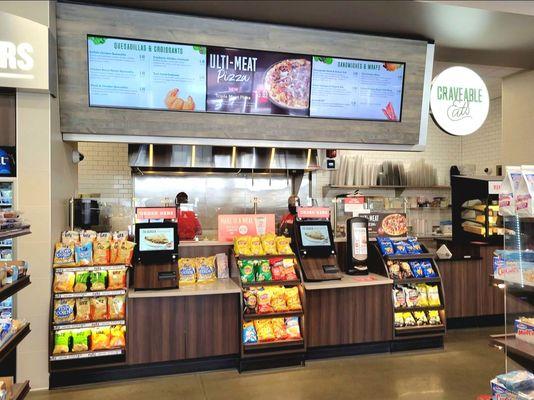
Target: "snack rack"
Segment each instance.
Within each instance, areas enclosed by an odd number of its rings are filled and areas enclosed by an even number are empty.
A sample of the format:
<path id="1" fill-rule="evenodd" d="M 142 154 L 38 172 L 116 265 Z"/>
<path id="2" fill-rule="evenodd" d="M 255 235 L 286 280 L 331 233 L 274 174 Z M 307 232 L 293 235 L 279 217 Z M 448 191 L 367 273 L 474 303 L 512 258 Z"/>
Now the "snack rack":
<path id="1" fill-rule="evenodd" d="M 440 306 L 410 307 L 396 308 L 392 301 L 393 313 L 393 319 L 396 313 L 437 310 L 441 321 L 441 324 L 401 327 L 395 327 L 395 320 L 392 321 L 393 333 L 393 341 L 402 341 L 410 339 L 441 338 L 445 335 L 446 328 L 445 299 L 441 275 L 433 254 L 428 251 L 422 244 L 420 245 L 423 251 L 421 254 L 405 254 L 383 255 L 377 243 L 376 242 L 371 244 L 369 268 L 371 272 L 386 276 L 394 281 L 393 286 L 400 285 L 429 284 L 437 286 L 440 300 Z M 431 264 L 434 271 L 437 276 L 433 277 L 401 279 L 392 276 L 386 262 L 390 261 L 407 262 L 416 260 L 428 260 Z"/>
<path id="2" fill-rule="evenodd" d="M 14 351 L 18 345 L 31 332 L 29 323 L 25 323 L 14 333 L 0 345 L 0 371 L 2 375 L 15 375 L 15 362 L 16 354 Z M 30 276 L 26 274 L 15 281 L 9 284 L 0 287 L 0 302 L 1 302 L 14 295 L 21 290 L 31 284 L 30 280 Z M 0 229 L 0 240 L 3 241 L 17 237 L 27 235 L 31 233 L 29 225 L 24 225 L 19 227 L 10 229 Z M 30 382 L 27 380 L 21 383 L 14 383 L 11 389 L 12 400 L 21 400 L 26 397 L 30 390 Z"/>
<path id="3" fill-rule="evenodd" d="M 231 269 L 238 272 L 231 275 L 238 277 L 241 289 L 240 298 L 240 363 L 239 367 L 240 371 L 277 366 L 294 365 L 304 365 L 306 348 L 305 313 L 306 306 L 302 272 L 295 255 L 274 255 L 248 256 L 236 255 L 232 250 L 231 261 Z M 265 287 L 268 286 L 298 287 L 300 302 L 302 307 L 302 311 L 289 311 L 259 314 L 245 313 L 244 291 L 252 287 Z M 288 339 L 276 341 L 249 343 L 243 343 L 243 324 L 258 319 L 299 317 L 301 339 Z M 243 260 L 269 260 L 276 258 L 293 259 L 297 280 L 276 281 L 242 282 L 239 273 L 238 261 Z"/>
<path id="4" fill-rule="evenodd" d="M 102 350 L 72 352 L 61 354 L 53 354 L 55 343 L 55 333 L 65 330 L 84 329 L 118 326 L 127 326 L 128 310 L 128 298 L 129 266 L 122 264 L 116 265 L 82 266 L 66 267 L 54 266 L 52 280 L 49 328 L 49 370 L 52 375 L 50 380 L 53 381 L 53 374 L 67 372 L 82 368 L 95 368 L 103 366 L 126 364 L 126 348 L 113 348 Z M 54 323 L 54 301 L 62 299 L 75 299 L 85 298 L 89 299 L 99 297 L 117 296 L 120 295 L 125 296 L 124 306 L 125 310 L 124 318 L 93 321 L 58 323 Z M 54 276 L 56 272 L 97 272 L 119 270 L 126 269 L 126 287 L 122 289 L 78 292 L 54 293 Z M 125 334 L 126 345 L 128 341 L 128 329 Z"/>

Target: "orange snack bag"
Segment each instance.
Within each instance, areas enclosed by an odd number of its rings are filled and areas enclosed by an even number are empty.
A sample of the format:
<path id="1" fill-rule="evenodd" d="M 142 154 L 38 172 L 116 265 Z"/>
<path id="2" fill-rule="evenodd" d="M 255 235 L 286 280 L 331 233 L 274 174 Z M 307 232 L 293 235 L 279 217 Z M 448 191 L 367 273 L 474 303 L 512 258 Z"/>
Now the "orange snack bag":
<path id="1" fill-rule="evenodd" d="M 102 327 L 100 328 L 93 328 L 91 332 L 91 344 L 90 351 L 99 350 L 104 350 L 110 348 L 110 327 Z"/>
<path id="2" fill-rule="evenodd" d="M 110 262 L 110 241 L 96 241 L 94 244 L 94 254 L 93 261 L 95 265 L 108 265 Z"/>
<path id="3" fill-rule="evenodd" d="M 116 264 L 122 264 L 129 265 L 131 262 L 133 255 L 133 251 L 135 246 L 135 242 L 125 241 L 121 241 L 120 243 L 120 247 L 118 251 L 117 257 L 115 261 Z"/>

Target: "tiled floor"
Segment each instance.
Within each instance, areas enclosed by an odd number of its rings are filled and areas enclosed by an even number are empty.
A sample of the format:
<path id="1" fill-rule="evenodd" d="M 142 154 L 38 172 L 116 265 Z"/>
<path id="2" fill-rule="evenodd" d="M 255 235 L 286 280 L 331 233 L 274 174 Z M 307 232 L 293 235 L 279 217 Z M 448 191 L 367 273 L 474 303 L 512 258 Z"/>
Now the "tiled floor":
<path id="1" fill-rule="evenodd" d="M 504 354 L 488 346 L 488 335 L 499 332 L 498 328 L 448 331 L 445 349 L 388 354 L 337 358 L 307 362 L 305 367 L 258 371 L 240 374 L 234 370 L 168 376 L 85 386 L 60 390 L 31 392 L 29 400 L 97 400 L 126 398 L 130 400 L 152 399 L 161 400 L 174 399 L 197 400 L 263 400 L 366 399 L 422 399 L 426 400 L 443 399 L 475 399 L 478 394 L 489 394 L 489 381 L 504 369 Z"/>

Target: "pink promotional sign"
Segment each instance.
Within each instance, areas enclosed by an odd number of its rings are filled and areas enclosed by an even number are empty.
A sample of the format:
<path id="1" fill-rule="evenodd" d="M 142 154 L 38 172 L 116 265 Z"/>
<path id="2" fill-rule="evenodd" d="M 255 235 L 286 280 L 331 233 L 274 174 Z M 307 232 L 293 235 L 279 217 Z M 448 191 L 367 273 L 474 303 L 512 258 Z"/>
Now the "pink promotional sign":
<path id="1" fill-rule="evenodd" d="M 155 207 L 151 208 L 147 207 L 138 207 L 136 210 L 136 216 L 137 220 L 164 219 L 176 219 L 176 207 Z"/>
<path id="2" fill-rule="evenodd" d="M 330 209 L 327 207 L 299 207 L 297 210 L 297 217 L 303 219 L 329 219 L 330 215 Z"/>
<path id="3" fill-rule="evenodd" d="M 262 235 L 266 233 L 275 233 L 275 214 L 234 214 L 230 215 L 218 215 L 218 241 L 233 241 L 234 237 L 239 236 L 247 235 L 251 236 Z"/>

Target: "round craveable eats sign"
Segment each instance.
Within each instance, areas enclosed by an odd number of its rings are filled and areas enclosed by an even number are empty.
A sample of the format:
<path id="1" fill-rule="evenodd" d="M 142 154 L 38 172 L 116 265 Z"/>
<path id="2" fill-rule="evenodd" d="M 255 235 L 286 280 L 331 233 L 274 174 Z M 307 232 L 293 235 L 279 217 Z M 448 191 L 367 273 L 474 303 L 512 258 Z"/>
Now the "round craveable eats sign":
<path id="1" fill-rule="evenodd" d="M 478 130 L 482 125 L 486 119 L 489 109 L 489 96 L 487 88 L 484 82 L 477 73 L 468 68 L 459 66 L 455 66 L 445 70 L 435 77 L 432 82 L 430 100 L 430 105 L 433 119 L 439 127 L 447 133 L 457 136 L 466 136 Z"/>

